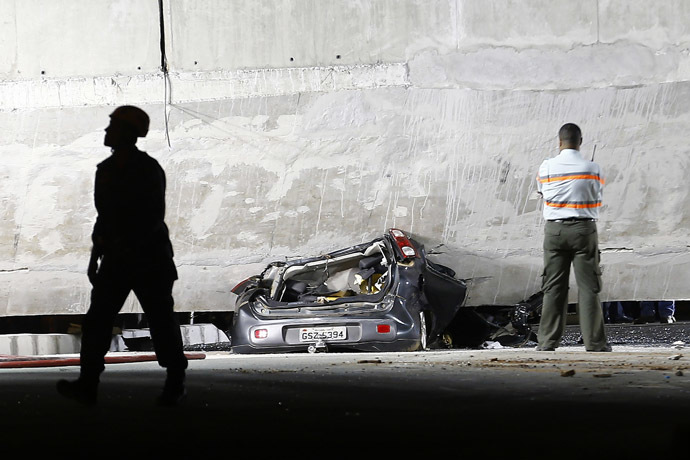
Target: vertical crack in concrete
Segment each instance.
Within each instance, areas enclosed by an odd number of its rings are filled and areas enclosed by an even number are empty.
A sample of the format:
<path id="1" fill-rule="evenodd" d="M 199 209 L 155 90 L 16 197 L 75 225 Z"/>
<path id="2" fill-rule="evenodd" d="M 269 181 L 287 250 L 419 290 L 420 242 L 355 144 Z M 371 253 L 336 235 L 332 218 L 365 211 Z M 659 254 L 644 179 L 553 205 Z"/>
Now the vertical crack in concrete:
<path id="1" fill-rule="evenodd" d="M 599 19 L 600 15 L 599 4 L 599 0 L 597 0 L 597 43 L 599 43 Z"/>
<path id="2" fill-rule="evenodd" d="M 171 95 L 170 80 L 168 70 L 168 66 L 166 53 L 165 34 L 165 29 L 163 0 L 158 0 L 159 8 L 160 43 L 161 63 L 161 71 L 163 72 L 164 88 L 164 114 L 166 139 L 169 149 L 171 146 L 169 131 L 169 110 L 168 106 L 172 98 Z"/>

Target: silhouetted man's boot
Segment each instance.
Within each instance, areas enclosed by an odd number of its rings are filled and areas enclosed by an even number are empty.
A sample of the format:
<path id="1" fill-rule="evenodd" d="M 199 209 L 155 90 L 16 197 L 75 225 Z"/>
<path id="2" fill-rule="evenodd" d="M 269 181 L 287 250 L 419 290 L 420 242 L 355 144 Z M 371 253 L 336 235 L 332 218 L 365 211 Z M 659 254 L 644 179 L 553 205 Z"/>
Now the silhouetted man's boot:
<path id="1" fill-rule="evenodd" d="M 181 403 L 186 398 L 187 394 L 185 386 L 185 370 L 173 369 L 167 369 L 167 375 L 164 387 L 157 399 L 157 404 L 161 406 L 175 406 Z"/>
<path id="2" fill-rule="evenodd" d="M 97 396 L 99 380 L 98 377 L 92 378 L 87 378 L 80 376 L 77 380 L 71 381 L 62 379 L 58 381 L 56 385 L 58 393 L 67 398 L 86 406 L 91 406 L 97 404 Z"/>

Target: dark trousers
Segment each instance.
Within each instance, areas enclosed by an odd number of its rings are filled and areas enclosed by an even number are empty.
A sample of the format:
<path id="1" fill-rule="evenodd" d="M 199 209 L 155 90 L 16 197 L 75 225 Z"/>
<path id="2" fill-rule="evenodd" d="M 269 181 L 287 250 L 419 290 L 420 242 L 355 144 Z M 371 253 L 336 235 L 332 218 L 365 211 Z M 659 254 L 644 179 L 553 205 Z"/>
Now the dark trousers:
<path id="1" fill-rule="evenodd" d="M 549 222 L 545 226 L 544 249 L 543 305 L 538 335 L 539 345 L 543 347 L 558 347 L 566 325 L 570 268 L 573 267 L 578 288 L 578 312 L 583 341 L 587 350 L 598 350 L 606 346 L 606 340 L 602 310 L 598 294 L 601 289 L 601 276 L 596 223 L 592 221 Z"/>
<path id="2" fill-rule="evenodd" d="M 130 292 L 134 292 L 147 318 L 158 363 L 169 371 L 184 371 L 187 367 L 187 359 L 184 354 L 180 326 L 174 314 L 174 301 L 172 295 L 174 279 L 161 273 L 155 265 L 118 262 L 108 262 L 107 257 L 103 260 L 92 290 L 90 307 L 85 317 L 82 328 L 81 361 L 81 374 L 83 378 L 97 380 L 104 367 L 104 358 L 110 347 L 112 336 L 112 329 L 117 316 Z"/>
<path id="3" fill-rule="evenodd" d="M 641 301 L 640 304 L 640 317 L 654 317 L 658 311 L 659 316 L 662 321 L 667 318 L 674 315 L 675 311 L 675 305 L 674 301 Z"/>

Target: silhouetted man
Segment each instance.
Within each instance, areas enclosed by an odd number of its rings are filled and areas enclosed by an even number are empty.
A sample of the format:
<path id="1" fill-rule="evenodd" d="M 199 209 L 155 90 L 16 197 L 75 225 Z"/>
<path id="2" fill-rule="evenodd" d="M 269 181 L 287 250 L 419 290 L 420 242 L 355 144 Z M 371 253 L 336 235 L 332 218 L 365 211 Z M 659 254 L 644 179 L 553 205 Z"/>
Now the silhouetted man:
<path id="1" fill-rule="evenodd" d="M 112 155 L 97 166 L 95 184 L 95 204 L 98 215 L 92 234 L 93 246 L 87 275 L 92 285 L 91 303 L 82 327 L 81 361 L 80 376 L 76 381 L 59 380 L 57 388 L 62 395 L 88 405 L 96 403 L 99 378 L 104 369 L 104 358 L 110 347 L 113 325 L 130 291 L 134 291 L 147 318 L 159 365 L 167 369 L 165 385 L 157 403 L 164 405 L 175 405 L 186 396 L 184 382 L 187 360 L 184 354 L 180 328 L 174 314 L 172 288 L 177 276 L 168 229 L 164 222 L 166 181 L 164 172 L 157 161 L 136 148 L 137 138 L 147 136 L 150 117 L 142 110 L 133 106 L 120 106 L 110 116 L 110 124 L 105 130 L 104 145 L 111 147 Z"/>
<path id="2" fill-rule="evenodd" d="M 604 321 L 598 293 L 601 289 L 601 274 L 596 221 L 601 207 L 604 181 L 601 174 L 599 165 L 582 157 L 580 150 L 582 140 L 581 129 L 576 124 L 568 123 L 561 127 L 558 133 L 560 152 L 556 157 L 545 160 L 540 166 L 538 176 L 538 189 L 544 200 L 543 214 L 546 221 L 543 247 L 544 251 L 543 305 L 538 334 L 538 351 L 552 351 L 559 346 L 566 324 L 570 267 L 573 266 L 578 287 L 578 311 L 582 337 L 587 351 L 604 352 L 612 350 L 606 339 Z"/>

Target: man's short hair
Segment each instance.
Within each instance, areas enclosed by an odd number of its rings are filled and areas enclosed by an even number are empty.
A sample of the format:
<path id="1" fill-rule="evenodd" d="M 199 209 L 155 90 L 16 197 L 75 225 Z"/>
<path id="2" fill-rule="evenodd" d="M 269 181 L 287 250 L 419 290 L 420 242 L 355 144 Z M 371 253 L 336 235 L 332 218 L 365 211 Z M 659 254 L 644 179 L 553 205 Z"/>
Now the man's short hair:
<path id="1" fill-rule="evenodd" d="M 572 123 L 567 123 L 562 126 L 559 131 L 559 140 L 564 143 L 572 145 L 579 145 L 582 139 L 582 134 L 580 128 L 576 125 Z"/>

